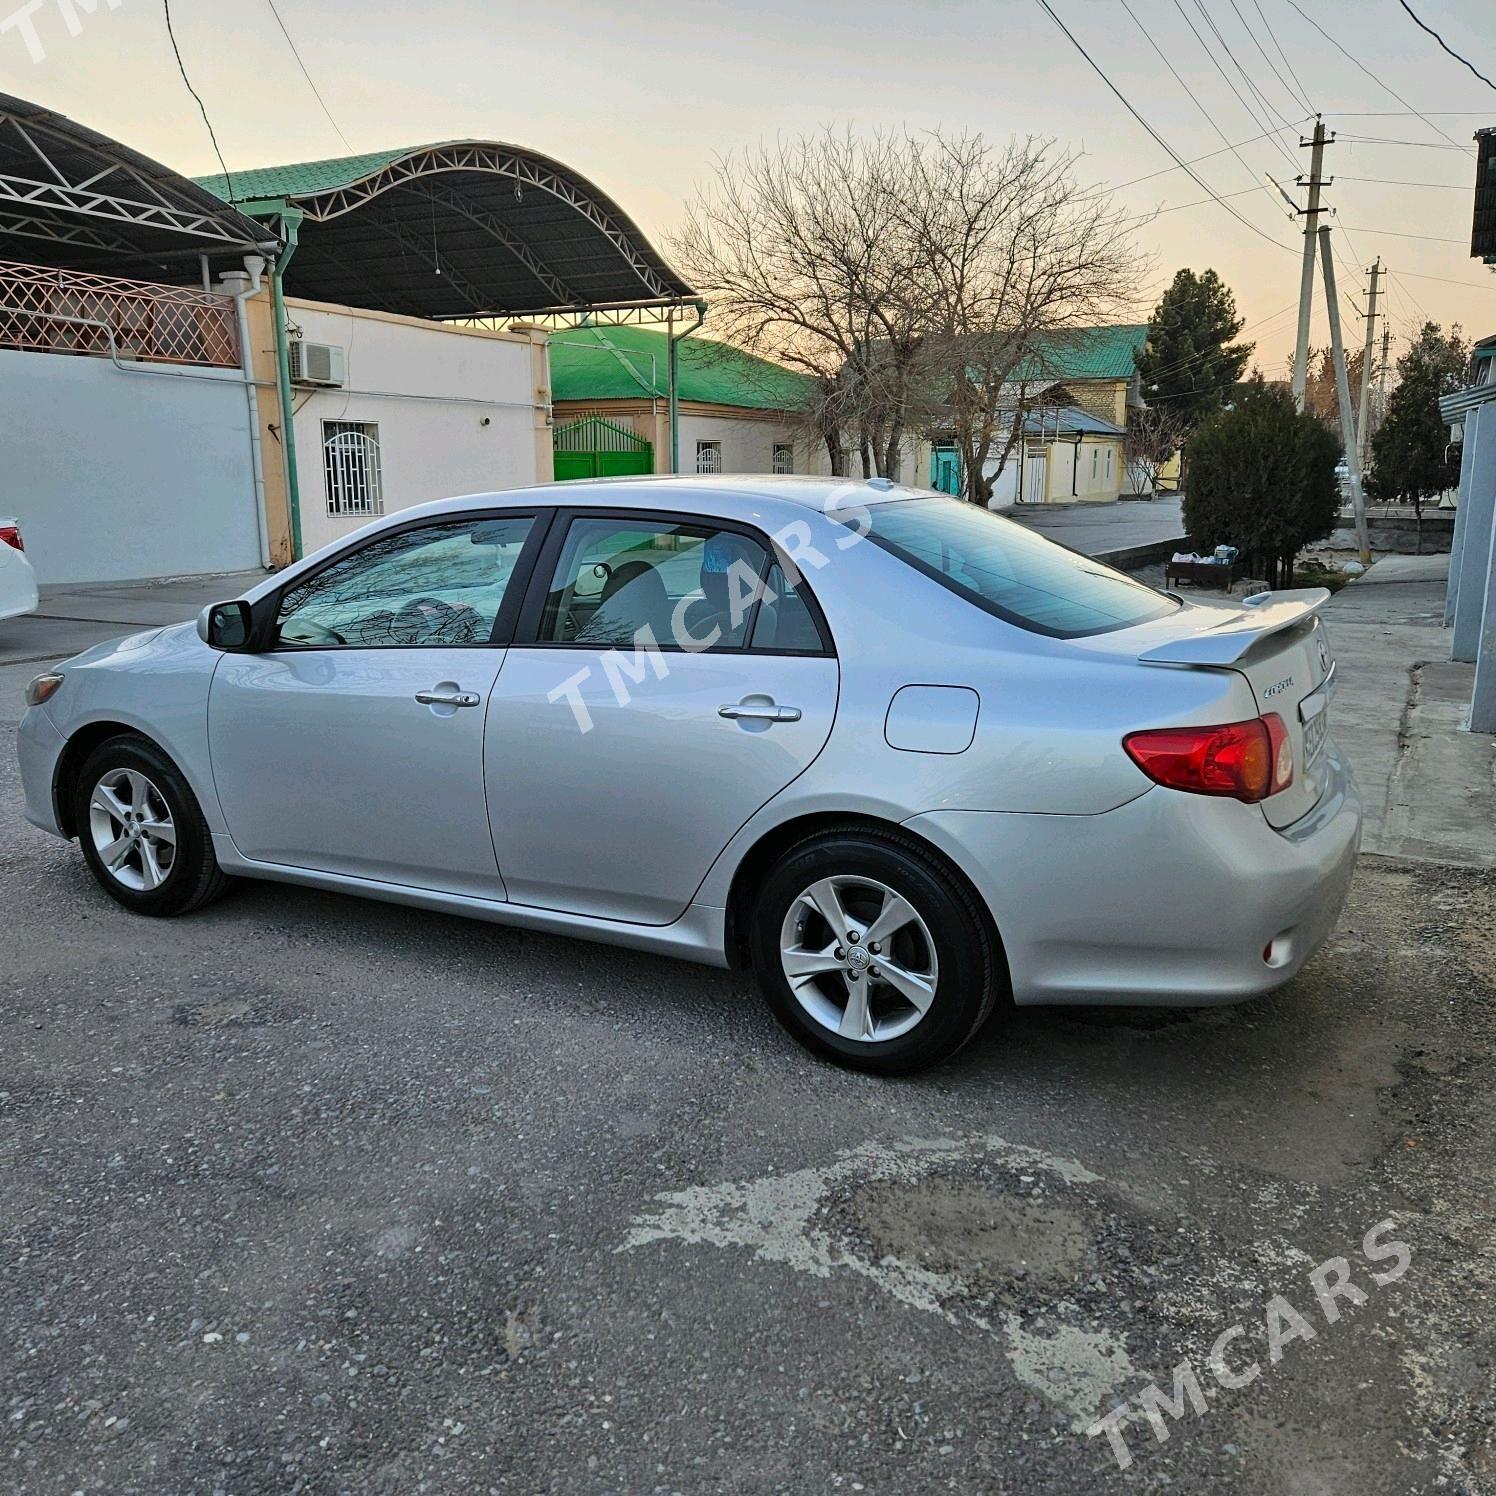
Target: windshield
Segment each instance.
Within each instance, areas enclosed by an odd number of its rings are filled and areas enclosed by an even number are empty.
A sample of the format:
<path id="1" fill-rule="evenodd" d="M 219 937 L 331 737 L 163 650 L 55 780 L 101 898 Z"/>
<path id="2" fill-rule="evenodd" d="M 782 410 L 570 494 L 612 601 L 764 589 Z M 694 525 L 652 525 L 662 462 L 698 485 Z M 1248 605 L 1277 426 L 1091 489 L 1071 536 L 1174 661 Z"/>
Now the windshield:
<path id="1" fill-rule="evenodd" d="M 1032 631 L 1060 638 L 1073 638 L 1125 628 L 1175 611 L 1179 603 L 1108 566 L 1060 546 L 1018 524 L 961 500 L 933 496 L 869 506 L 870 538 L 912 566 L 993 615 Z"/>

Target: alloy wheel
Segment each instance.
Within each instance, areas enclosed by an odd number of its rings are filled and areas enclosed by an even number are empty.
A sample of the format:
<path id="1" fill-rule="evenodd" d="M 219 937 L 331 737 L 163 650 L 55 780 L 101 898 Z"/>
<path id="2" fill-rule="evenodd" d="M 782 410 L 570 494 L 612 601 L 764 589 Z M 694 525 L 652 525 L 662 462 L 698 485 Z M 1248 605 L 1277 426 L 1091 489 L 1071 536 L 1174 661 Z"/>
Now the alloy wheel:
<path id="1" fill-rule="evenodd" d="M 169 807 L 157 786 L 145 775 L 132 767 L 109 770 L 97 782 L 89 799 L 89 827 L 93 846 L 104 869 L 124 887 L 145 893 L 161 886 L 172 870 L 176 858 L 177 830 Z"/>
<path id="2" fill-rule="evenodd" d="M 882 882 L 862 876 L 832 876 L 815 881 L 791 902 L 781 928 L 780 955 L 784 975 L 800 1006 L 820 1026 L 848 1041 L 875 1043 L 897 1038 L 913 1029 L 929 1010 L 937 990 L 938 962 L 933 938 L 922 916 L 907 899 Z"/>

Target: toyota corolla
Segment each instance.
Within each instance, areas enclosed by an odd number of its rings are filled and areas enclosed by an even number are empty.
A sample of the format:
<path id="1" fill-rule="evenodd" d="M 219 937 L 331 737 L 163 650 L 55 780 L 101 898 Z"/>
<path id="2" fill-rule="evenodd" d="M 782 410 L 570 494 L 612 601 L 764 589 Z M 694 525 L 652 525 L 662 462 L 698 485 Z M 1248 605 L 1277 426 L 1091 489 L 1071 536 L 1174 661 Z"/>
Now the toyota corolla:
<path id="1" fill-rule="evenodd" d="M 79 844 L 103 890 L 140 915 L 185 915 L 244 877 L 280 880 L 752 970 L 782 1025 L 819 1054 L 871 1071 L 909 1071 L 951 1055 L 1003 1004 L 1204 1004 L 1247 998 L 1290 980 L 1325 938 L 1342 908 L 1360 839 L 1360 797 L 1327 729 L 1334 670 L 1316 591 L 1272 591 L 1228 605 L 1193 605 L 970 505 L 887 483 L 752 477 L 574 483 L 427 504 L 386 517 L 183 624 L 96 647 L 33 680 L 18 739 L 29 820 Z"/>

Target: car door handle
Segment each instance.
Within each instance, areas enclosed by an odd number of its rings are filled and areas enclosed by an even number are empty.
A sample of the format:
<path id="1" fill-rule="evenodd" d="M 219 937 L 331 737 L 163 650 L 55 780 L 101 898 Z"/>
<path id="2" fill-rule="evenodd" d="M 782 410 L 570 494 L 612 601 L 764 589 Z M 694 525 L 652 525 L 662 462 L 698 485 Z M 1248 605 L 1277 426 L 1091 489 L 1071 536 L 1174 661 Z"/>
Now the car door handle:
<path id="1" fill-rule="evenodd" d="M 770 722 L 793 722 L 801 720 L 802 712 L 798 707 L 776 705 L 771 703 L 740 703 L 720 706 L 717 713 L 720 717 L 733 720 L 742 719 Z"/>
<path id="2" fill-rule="evenodd" d="M 463 691 L 449 692 L 438 690 L 423 690 L 415 693 L 415 701 L 420 704 L 456 707 L 475 707 L 481 704 L 481 698 L 478 693 Z"/>

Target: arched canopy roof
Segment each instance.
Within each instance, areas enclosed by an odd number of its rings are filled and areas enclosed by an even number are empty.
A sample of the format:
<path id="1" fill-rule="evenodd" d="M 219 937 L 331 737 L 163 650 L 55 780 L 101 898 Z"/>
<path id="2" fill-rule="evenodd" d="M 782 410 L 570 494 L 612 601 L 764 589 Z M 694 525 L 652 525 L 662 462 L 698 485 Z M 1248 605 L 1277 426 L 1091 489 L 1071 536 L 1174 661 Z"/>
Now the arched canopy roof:
<path id="1" fill-rule="evenodd" d="M 458 141 L 199 179 L 207 190 L 257 217 L 300 216 L 298 247 L 285 275 L 287 291 L 308 298 L 432 318 L 574 315 L 675 306 L 695 300 L 695 295 L 614 201 L 580 173 L 538 152 L 499 142 Z"/>
<path id="2" fill-rule="evenodd" d="M 248 252 L 273 252 L 276 235 L 264 224 L 245 216 L 191 180 L 120 143 L 41 106 L 0 93 L 0 259 L 160 281 L 196 281 L 200 275 L 199 254 L 236 258 Z"/>

